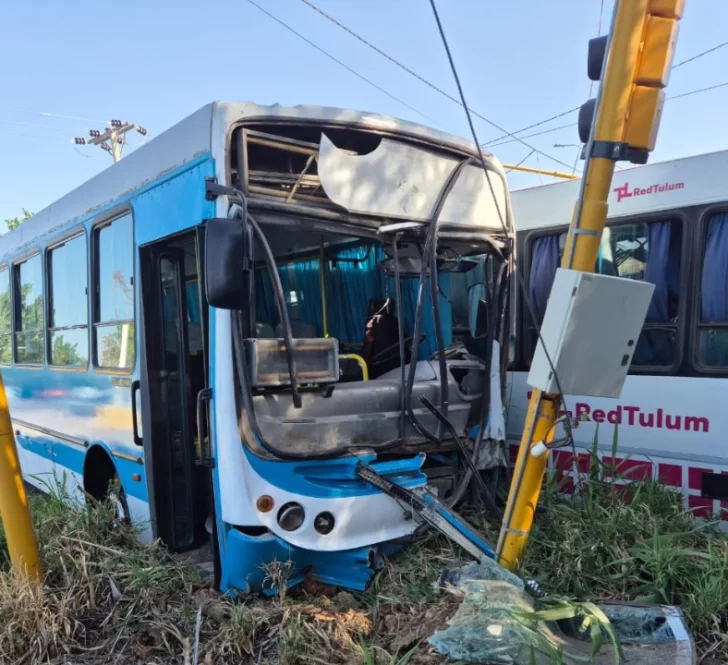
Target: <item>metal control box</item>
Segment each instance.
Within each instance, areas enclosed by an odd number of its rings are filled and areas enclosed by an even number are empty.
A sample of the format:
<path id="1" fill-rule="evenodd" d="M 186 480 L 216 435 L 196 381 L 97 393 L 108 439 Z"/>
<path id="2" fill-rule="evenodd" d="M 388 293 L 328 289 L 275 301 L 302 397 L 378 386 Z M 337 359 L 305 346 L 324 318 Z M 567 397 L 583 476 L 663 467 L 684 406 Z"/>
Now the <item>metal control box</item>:
<path id="1" fill-rule="evenodd" d="M 528 378 L 528 384 L 547 393 L 619 398 L 632 360 L 654 291 L 654 284 L 647 282 L 588 273 L 560 268 L 556 273 L 541 329 L 541 340 L 537 344 Z"/>

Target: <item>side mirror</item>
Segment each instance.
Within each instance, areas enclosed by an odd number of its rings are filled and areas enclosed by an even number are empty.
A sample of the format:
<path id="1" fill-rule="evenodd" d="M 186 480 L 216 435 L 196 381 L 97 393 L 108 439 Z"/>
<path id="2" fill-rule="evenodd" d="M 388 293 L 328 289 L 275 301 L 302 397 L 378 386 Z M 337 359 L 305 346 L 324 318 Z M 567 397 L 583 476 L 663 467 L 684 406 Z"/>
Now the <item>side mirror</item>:
<path id="1" fill-rule="evenodd" d="M 249 308 L 250 291 L 248 287 L 253 267 L 253 242 L 252 229 L 247 222 L 239 219 L 213 218 L 205 221 L 205 292 L 207 301 L 211 306 L 222 309 L 236 310 Z"/>
<path id="2" fill-rule="evenodd" d="M 489 329 L 488 310 L 488 304 L 486 301 L 486 289 L 484 283 L 477 283 L 470 286 L 468 292 L 468 306 L 469 328 L 470 336 L 474 339 L 482 339 L 486 337 Z"/>

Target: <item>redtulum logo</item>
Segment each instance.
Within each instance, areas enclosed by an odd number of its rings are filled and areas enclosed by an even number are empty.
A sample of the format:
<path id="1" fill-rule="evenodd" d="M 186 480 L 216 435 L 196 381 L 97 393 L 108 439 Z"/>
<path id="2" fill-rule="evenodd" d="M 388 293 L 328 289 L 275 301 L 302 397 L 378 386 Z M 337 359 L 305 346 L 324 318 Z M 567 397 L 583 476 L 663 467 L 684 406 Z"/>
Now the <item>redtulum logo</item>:
<path id="1" fill-rule="evenodd" d="M 620 203 L 623 199 L 635 196 L 643 196 L 670 191 L 683 189 L 686 183 L 682 182 L 658 184 L 654 184 L 648 187 L 634 187 L 630 189 L 628 181 L 612 190 L 617 194 L 617 203 Z"/>

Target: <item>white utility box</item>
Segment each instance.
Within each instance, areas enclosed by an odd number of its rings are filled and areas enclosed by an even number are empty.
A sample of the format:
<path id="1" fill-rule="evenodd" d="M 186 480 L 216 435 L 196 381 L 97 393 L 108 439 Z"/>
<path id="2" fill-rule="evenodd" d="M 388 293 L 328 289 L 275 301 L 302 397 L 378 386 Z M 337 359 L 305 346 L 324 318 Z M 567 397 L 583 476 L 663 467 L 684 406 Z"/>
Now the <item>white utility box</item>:
<path id="1" fill-rule="evenodd" d="M 537 343 L 528 379 L 530 385 L 547 393 L 556 394 L 619 398 L 654 291 L 653 283 L 558 268 L 551 291 L 541 329 L 542 342 Z M 544 348 L 544 343 L 553 364 L 553 370 Z"/>

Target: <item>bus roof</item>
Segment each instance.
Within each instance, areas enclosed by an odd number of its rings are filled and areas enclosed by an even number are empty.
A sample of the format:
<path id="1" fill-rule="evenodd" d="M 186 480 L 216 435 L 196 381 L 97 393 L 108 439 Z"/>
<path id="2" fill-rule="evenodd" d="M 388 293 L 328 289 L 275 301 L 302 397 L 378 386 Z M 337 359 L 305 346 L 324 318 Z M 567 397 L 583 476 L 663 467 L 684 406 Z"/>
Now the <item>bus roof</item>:
<path id="1" fill-rule="evenodd" d="M 609 197 L 609 219 L 614 218 L 681 208 L 695 205 L 728 201 L 728 181 L 724 175 L 728 170 L 728 151 L 719 151 L 627 169 L 615 172 Z M 510 192 L 515 227 L 519 231 L 569 224 L 580 189 L 581 180 L 571 180 Z"/>
<path id="2" fill-rule="evenodd" d="M 301 105 L 292 107 L 278 105 L 262 106 L 252 103 L 233 103 L 213 102 L 203 107 L 45 208 L 15 229 L 3 235 L 0 241 L 0 255 L 8 255 L 48 234 L 116 201 L 204 154 L 223 155 L 230 125 L 241 120 L 267 120 L 317 121 L 355 125 L 366 129 L 406 134 L 435 145 L 474 155 L 478 154 L 474 144 L 464 139 L 417 124 L 387 116 L 365 112 L 327 107 Z M 486 154 L 500 168 L 500 164 L 493 156 Z M 217 168 L 219 174 L 224 165 Z"/>

